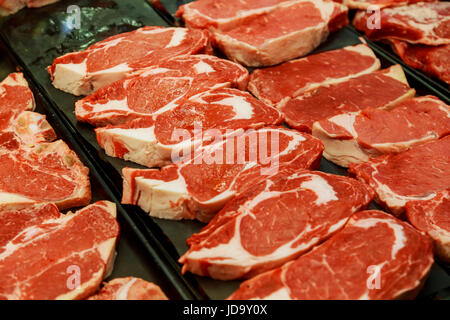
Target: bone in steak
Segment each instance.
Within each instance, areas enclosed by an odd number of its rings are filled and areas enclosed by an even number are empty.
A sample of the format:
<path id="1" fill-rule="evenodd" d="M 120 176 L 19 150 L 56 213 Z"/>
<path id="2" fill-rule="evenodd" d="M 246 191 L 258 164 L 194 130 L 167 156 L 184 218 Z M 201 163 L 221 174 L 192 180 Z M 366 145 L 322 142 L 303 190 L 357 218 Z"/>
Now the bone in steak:
<path id="1" fill-rule="evenodd" d="M 239 289 L 228 298 L 236 300 L 248 299 L 329 300 L 348 300 L 363 299 L 376 300 L 414 298 L 422 286 L 433 263 L 432 247 L 428 238 L 408 224 L 395 218 L 384 212 L 372 210 L 359 212 L 353 215 L 345 227 L 330 239 L 315 249 L 293 261 L 288 263 L 277 269 L 262 274 L 242 283 Z"/>
<path id="2" fill-rule="evenodd" d="M 13 149 L 0 148 L 0 207 L 9 204 L 52 202 L 56 204 L 61 210 L 73 207 L 87 205 L 90 201 L 91 197 L 89 177 L 89 171 L 63 141 L 59 140 L 52 143 L 42 143 L 29 148 L 17 147 Z"/>
<path id="3" fill-rule="evenodd" d="M 361 45 L 349 46 L 342 49 L 329 51 L 311 55 L 300 59 L 287 62 L 278 66 L 255 70 L 251 75 L 248 89 L 259 99 L 269 104 L 274 105 L 278 103 L 285 98 L 290 97 L 296 97 L 307 91 L 315 89 L 321 86 L 325 86 L 345 81 L 350 78 L 375 71 L 379 69 L 380 63 L 371 49 L 367 45 L 359 44 Z"/>
<path id="4" fill-rule="evenodd" d="M 439 258 L 447 263 L 450 263 L 450 188 L 437 193 L 432 199 L 421 201 L 411 201 L 406 204 L 406 214 L 409 221 L 413 226 L 427 234 L 434 241 L 434 249 L 436 254 Z"/>
<path id="5" fill-rule="evenodd" d="M 193 235 L 188 241 L 190 248 L 178 261 L 183 264 L 183 272 L 190 271 L 199 275 L 224 280 L 247 278 L 280 266 L 284 263 L 296 258 L 341 229 L 353 213 L 366 207 L 373 198 L 373 192 L 361 182 L 351 178 L 318 172 L 305 171 L 296 172 L 287 171 L 271 177 L 239 195 L 228 203 L 199 234 Z"/>
<path id="6" fill-rule="evenodd" d="M 156 65 L 169 58 L 180 55 L 201 53 L 208 49 L 209 40 L 207 32 L 196 30 L 191 30 L 183 28 L 171 28 L 148 26 L 129 32 L 110 37 L 91 46 L 83 51 L 70 53 L 57 58 L 48 69 L 54 86 L 59 89 L 75 95 L 86 95 L 117 80 L 122 79 L 139 69 Z"/>
<path id="7" fill-rule="evenodd" d="M 365 162 L 372 158 L 383 154 L 404 152 L 414 146 L 432 140 L 438 139 L 450 133 L 450 107 L 435 97 L 431 96 L 425 96 L 406 100 L 391 111 L 370 108 L 356 113 L 346 113 L 323 120 L 314 123 L 312 133 L 325 144 L 324 157 L 337 164 L 346 167 L 351 163 Z"/>
<path id="8" fill-rule="evenodd" d="M 75 213 L 61 214 L 53 204 L 40 204 L 20 209 L 4 208 L 0 210 L 0 219 L 3 225 L 8 225 L 6 236 L 0 245 L 0 299 L 46 300 L 51 299 L 81 299 L 86 298 L 97 290 L 102 280 L 108 273 L 112 265 L 116 240 L 119 234 L 119 226 L 116 220 L 116 211 L 115 204 L 107 201 L 100 201 Z"/>
<path id="9" fill-rule="evenodd" d="M 361 11 L 356 14 L 353 23 L 356 29 L 364 32 L 370 39 L 394 39 L 406 41 L 410 43 L 433 45 L 439 45 L 450 44 L 450 28 L 448 27 L 450 23 L 450 2 L 441 1 L 435 2 L 419 3 L 406 6 L 382 9 L 380 19 L 380 27 L 372 26 L 367 22 L 371 17 L 372 13 Z"/>
<path id="10" fill-rule="evenodd" d="M 450 44 L 437 46 L 430 46 L 418 44 L 410 44 L 404 41 L 402 41 L 391 39 L 390 42 L 393 49 L 405 63 L 414 68 L 418 69 L 431 76 L 440 79 L 450 85 Z"/>
<path id="11" fill-rule="evenodd" d="M 197 0 L 183 5 L 179 7 L 176 16 L 181 17 L 184 21 L 187 27 L 192 28 L 207 29 L 212 28 L 221 30 L 224 29 L 230 29 L 245 20 L 252 17 L 275 10 L 280 4 L 296 2 L 298 0 Z"/>
<path id="12" fill-rule="evenodd" d="M 35 106 L 34 98 L 32 93 L 28 86 L 27 82 L 24 78 L 22 73 L 12 73 L 0 83 L 0 131 L 7 129 L 14 123 L 17 116 L 24 111 L 30 111 L 34 110 Z"/>
<path id="13" fill-rule="evenodd" d="M 336 115 L 347 112 L 354 112 L 362 110 L 369 107 L 389 109 L 408 98 L 414 96 L 415 90 L 409 87 L 402 69 L 398 64 L 387 69 L 359 76 L 340 83 L 324 87 L 320 87 L 295 98 L 283 100 L 277 106 L 283 114 L 286 122 L 293 128 L 310 133 L 314 122 Z"/>
<path id="14" fill-rule="evenodd" d="M 232 28 L 225 30 L 216 30 L 212 32 L 213 43 L 232 60 L 252 67 L 273 65 L 287 61 L 294 58 L 306 55 L 313 50 L 328 37 L 329 33 L 339 29 L 348 23 L 347 13 L 348 9 L 342 5 L 331 1 L 315 0 L 300 0 L 302 1 L 287 2 L 277 6 L 275 10 L 248 18 Z"/>
<path id="15" fill-rule="evenodd" d="M 169 300 L 158 286 L 154 284 L 138 278 L 132 277 L 126 277 L 124 278 L 117 278 L 106 283 L 98 293 L 90 297 L 89 300 Z"/>
<path id="16" fill-rule="evenodd" d="M 234 89 L 225 88 L 206 92 L 195 96 L 173 109 L 158 115 L 154 119 L 138 119 L 121 126 L 110 126 L 96 129 L 97 140 L 100 146 L 105 150 L 108 155 L 125 159 L 150 167 L 164 166 L 171 163 L 184 150 L 191 150 L 195 147 L 202 144 L 202 141 L 210 139 L 212 134 L 222 135 L 224 136 L 240 129 L 256 129 L 265 125 L 274 125 L 282 123 L 279 111 L 262 103 L 248 93 Z M 211 130 L 209 138 L 207 130 Z"/>
<path id="17" fill-rule="evenodd" d="M 224 140 L 220 137 L 209 145 L 205 145 L 195 151 L 193 156 L 184 159 L 176 164 L 164 167 L 160 170 L 152 169 L 147 170 L 128 168 L 123 168 L 124 188 L 122 203 L 127 204 L 133 204 L 138 205 L 152 216 L 169 219 L 196 219 L 207 222 L 221 209 L 230 198 L 261 180 L 265 180 L 285 168 L 302 169 L 317 168 L 320 162 L 323 146 L 319 140 L 311 136 L 281 127 L 269 127 L 256 130 L 237 131 L 235 135 L 229 135 Z"/>
<path id="18" fill-rule="evenodd" d="M 182 103 L 191 96 L 214 88 L 235 87 L 245 90 L 248 80 L 248 71 L 241 66 L 229 61 L 206 55 L 186 56 L 173 58 L 157 67 L 144 70 L 139 75 L 124 79 L 98 90 L 93 94 L 77 102 L 75 112 L 78 120 L 90 123 L 97 126 L 102 126 L 108 124 L 123 124 L 130 120 L 152 116 L 174 108 Z"/>
<path id="19" fill-rule="evenodd" d="M 432 141 L 415 147 L 402 153 L 396 154 L 383 155 L 373 159 L 366 163 L 352 164 L 349 167 L 349 173 L 373 187 L 376 193 L 376 201 L 390 209 L 396 215 L 403 215 L 406 202 L 417 200 L 428 200 L 434 197 L 435 193 L 443 190 L 449 187 L 450 175 L 450 136 L 446 136 L 438 140 Z"/>

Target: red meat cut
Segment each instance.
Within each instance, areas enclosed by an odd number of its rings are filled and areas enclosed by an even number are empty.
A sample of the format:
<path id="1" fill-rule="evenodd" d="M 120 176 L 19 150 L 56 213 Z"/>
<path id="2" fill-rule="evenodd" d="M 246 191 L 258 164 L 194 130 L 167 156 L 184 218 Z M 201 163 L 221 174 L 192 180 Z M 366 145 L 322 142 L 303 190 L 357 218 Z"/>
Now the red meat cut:
<path id="1" fill-rule="evenodd" d="M 410 44 L 406 42 L 392 39 L 390 41 L 393 49 L 405 63 L 414 68 L 418 69 L 431 76 L 440 79 L 450 85 L 450 44 L 437 46 L 430 46 L 418 44 Z"/>
<path id="2" fill-rule="evenodd" d="M 284 62 L 294 58 L 304 56 L 313 50 L 328 37 L 329 33 L 337 30 L 348 24 L 347 7 L 331 1 L 317 0 L 302 0 L 282 3 L 273 10 L 258 15 L 254 15 L 228 29 L 212 30 L 213 43 L 232 60 L 252 67 L 269 66 Z"/>
<path id="3" fill-rule="evenodd" d="M 138 278 L 132 277 L 127 277 L 125 278 L 117 278 L 106 283 L 98 293 L 90 297 L 89 300 L 169 300 L 158 286 L 154 284 Z"/>
<path id="4" fill-rule="evenodd" d="M 61 140 L 51 143 L 42 143 L 30 148 L 17 147 L 12 149 L 0 148 L 0 207 L 5 205 L 16 204 L 51 202 L 55 203 L 61 210 L 73 207 L 87 205 L 91 199 L 89 176 L 89 170 L 81 163 L 76 154 Z"/>
<path id="5" fill-rule="evenodd" d="M 95 292 L 99 286 L 103 278 L 107 276 L 112 266 L 116 241 L 119 234 L 119 226 L 116 220 L 116 211 L 115 204 L 105 201 L 100 201 L 76 212 L 62 215 L 55 206 L 51 204 L 30 206 L 21 209 L 1 208 L 0 213 L 0 220 L 7 225 L 6 239 L 2 239 L 0 250 L 0 299 L 18 300 L 83 299 Z"/>
<path id="6" fill-rule="evenodd" d="M 35 107 L 35 103 L 32 91 L 29 89 L 28 84 L 22 73 L 12 73 L 0 83 L 0 131 L 4 131 L 8 129 L 15 123 L 15 119 L 24 111 L 33 111 Z"/>
<path id="7" fill-rule="evenodd" d="M 284 116 L 286 122 L 293 128 L 307 132 L 311 132 L 313 123 L 320 120 L 346 112 L 356 112 L 369 107 L 389 109 L 408 98 L 414 96 L 415 90 L 410 88 L 408 84 L 402 69 L 398 64 L 387 69 L 359 76 L 340 83 L 330 85 L 325 87 L 321 87 L 292 99 L 287 99 L 280 102 L 277 106 Z"/>
<path id="8" fill-rule="evenodd" d="M 345 227 L 334 236 L 318 247 L 294 261 L 287 263 L 279 268 L 262 274 L 242 283 L 239 289 L 231 295 L 228 299 L 239 300 L 246 299 L 333 300 L 352 300 L 359 299 L 377 300 L 409 298 L 414 298 L 422 287 L 425 280 L 433 263 L 432 246 L 428 238 L 408 224 L 395 218 L 384 212 L 372 210 L 359 212 L 353 215 Z"/>
<path id="9" fill-rule="evenodd" d="M 450 263 L 450 192 L 450 188 L 437 193 L 432 199 L 421 201 L 411 201 L 406 204 L 406 215 L 409 221 L 413 226 L 427 234 L 434 241 L 434 249 L 436 254 L 439 258 L 447 263 Z"/>
<path id="10" fill-rule="evenodd" d="M 325 144 L 324 157 L 337 164 L 346 167 L 351 163 L 365 162 L 372 158 L 383 154 L 403 152 L 415 146 L 429 141 L 438 139 L 450 133 L 450 107 L 434 96 L 424 96 L 406 100 L 390 111 L 379 109 L 373 109 L 369 108 L 356 113 L 346 113 L 323 120 L 314 123 L 312 133 Z"/>
<path id="11" fill-rule="evenodd" d="M 188 240 L 190 248 L 178 261 L 183 264 L 183 272 L 189 271 L 202 276 L 207 276 L 217 279 L 226 280 L 251 277 L 262 272 L 275 268 L 286 262 L 296 258 L 340 230 L 345 224 L 352 214 L 366 207 L 373 198 L 373 192 L 361 182 L 351 178 L 318 172 L 303 171 L 293 172 L 288 170 L 265 180 L 254 187 L 240 194 L 226 205 L 201 232 L 192 236 Z"/>
<path id="12" fill-rule="evenodd" d="M 234 87 L 245 90 L 248 82 L 248 71 L 241 66 L 230 61 L 207 55 L 195 55 L 178 57 L 168 60 L 167 63 L 162 63 L 157 67 L 145 69 L 137 75 L 116 82 L 99 90 L 76 103 L 75 113 L 79 121 L 88 122 L 97 126 L 103 126 L 109 124 L 122 124 L 131 120 L 151 117 L 159 113 L 173 109 L 193 95 L 212 89 L 227 87 Z"/>
<path id="13" fill-rule="evenodd" d="M 401 153 L 393 155 L 383 155 L 364 163 L 350 165 L 349 169 L 349 173 L 373 187 L 376 193 L 376 200 L 382 205 L 388 208 L 396 215 L 403 215 L 406 203 L 410 201 L 432 199 L 436 193 L 448 188 L 450 179 L 450 136 L 446 136 L 441 139 L 423 144 Z"/>
<path id="14" fill-rule="evenodd" d="M 378 70 L 381 64 L 371 49 L 367 45 L 359 44 L 361 45 L 349 46 L 341 49 L 324 52 L 307 56 L 307 57 L 287 62 L 278 66 L 255 70 L 251 75 L 248 87 L 249 91 L 261 100 L 269 104 L 274 105 L 288 97 L 293 98 L 302 94 L 307 91 L 315 89 L 321 86 L 325 86 L 345 81 L 351 78 Z"/>
<path id="15" fill-rule="evenodd" d="M 398 7 L 381 9 L 380 27 L 369 28 L 368 20 L 373 13 L 361 11 L 356 14 L 353 23 L 356 29 L 364 32 L 370 39 L 394 39 L 406 41 L 409 43 L 431 45 L 441 45 L 450 44 L 450 2 L 442 1 L 435 2 L 425 2 Z"/>
<path id="16" fill-rule="evenodd" d="M 221 30 L 232 28 L 250 17 L 275 10 L 280 4 L 296 2 L 298 0 L 197 0 L 183 5 L 179 7 L 176 16 L 183 18 L 186 26 L 190 28 L 207 29 L 212 28 Z"/>
<path id="17" fill-rule="evenodd" d="M 91 46 L 84 51 L 69 53 L 57 58 L 48 69 L 54 86 L 59 89 L 75 95 L 86 95 L 117 80 L 122 79 L 137 70 L 156 65 L 165 60 L 180 55 L 201 53 L 208 50 L 209 40 L 207 32 L 196 30 L 190 30 L 183 28 L 171 28 L 148 26 L 134 31 L 120 34 L 110 37 Z"/>
<path id="18" fill-rule="evenodd" d="M 228 200 L 238 193 L 245 190 L 259 181 L 264 180 L 286 168 L 290 168 L 294 170 L 317 168 L 320 162 L 323 147 L 321 142 L 312 136 L 282 127 L 268 127 L 260 129 L 245 131 L 241 130 L 224 138 L 220 135 L 210 143 L 199 148 L 176 164 L 164 167 L 160 170 L 156 169 L 143 169 L 124 168 L 122 172 L 124 182 L 122 203 L 137 205 L 154 217 L 169 219 L 196 219 L 207 222 L 223 207 Z"/>
<path id="19" fill-rule="evenodd" d="M 137 119 L 124 125 L 96 128 L 97 141 L 108 155 L 125 159 L 150 167 L 164 166 L 177 159 L 182 150 L 191 150 L 211 138 L 212 133 L 224 136 L 232 134 L 237 130 L 256 129 L 265 125 L 276 125 L 281 123 L 281 114 L 274 108 L 265 105 L 248 93 L 234 89 L 225 88 L 206 92 L 195 96 L 176 107 L 158 115 L 151 119 Z"/>

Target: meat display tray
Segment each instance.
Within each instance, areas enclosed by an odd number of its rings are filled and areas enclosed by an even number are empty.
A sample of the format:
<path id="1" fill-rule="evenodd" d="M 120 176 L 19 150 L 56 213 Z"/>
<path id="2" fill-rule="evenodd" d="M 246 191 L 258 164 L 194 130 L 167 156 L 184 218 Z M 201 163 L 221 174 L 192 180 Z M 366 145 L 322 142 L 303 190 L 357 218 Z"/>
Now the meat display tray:
<path id="1" fill-rule="evenodd" d="M 157 1 L 166 6 L 167 10 L 161 7 L 154 9 L 144 0 L 81 0 L 79 1 L 62 1 L 54 5 L 34 10 L 26 9 L 0 22 L 0 36 L 10 52 L 42 95 L 45 105 L 60 121 L 62 130 L 71 136 L 73 141 L 90 162 L 100 182 L 99 188 L 106 188 L 114 200 L 120 199 L 122 188 L 121 170 L 124 166 L 139 167 L 141 166 L 115 158 L 108 157 L 96 142 L 94 130 L 91 126 L 77 121 L 74 112 L 74 104 L 79 98 L 56 89 L 52 86 L 46 68 L 56 57 L 69 52 L 81 50 L 98 41 L 115 34 L 132 30 L 145 25 L 153 25 L 168 26 L 178 22 L 171 16 L 183 1 Z M 192 234 L 200 231 L 204 224 L 196 221 L 171 221 L 151 218 L 137 207 L 131 206 L 120 206 L 121 210 L 120 214 L 131 226 L 131 231 L 136 233 L 138 240 L 137 247 L 142 246 L 147 252 L 170 283 L 170 287 L 177 291 L 179 297 L 186 299 L 224 299 L 239 286 L 239 281 L 219 281 L 188 274 L 181 276 L 181 266 L 177 263 L 178 257 L 187 250 L 186 239 Z M 449 299 L 450 278 L 448 266 L 440 262 L 434 265 L 427 281 L 418 298 L 425 299 L 439 298 Z M 432 94 L 449 103 L 449 95 L 434 83 L 415 73 L 409 68 L 404 68 L 411 87 L 415 88 L 419 95 Z M 314 52 L 326 51 L 360 43 L 360 35 L 351 27 L 347 27 L 329 36 L 331 37 Z M 67 7 L 73 4 L 79 5 L 81 14 L 80 29 L 67 30 Z M 399 62 L 382 48 L 368 41 L 370 45 L 380 59 L 384 68 Z M 323 159 L 320 167 L 320 171 L 343 175 L 347 175 L 346 170 Z M 132 268 L 133 261 L 129 261 L 128 266 Z M 373 203 L 371 208 L 378 208 Z"/>

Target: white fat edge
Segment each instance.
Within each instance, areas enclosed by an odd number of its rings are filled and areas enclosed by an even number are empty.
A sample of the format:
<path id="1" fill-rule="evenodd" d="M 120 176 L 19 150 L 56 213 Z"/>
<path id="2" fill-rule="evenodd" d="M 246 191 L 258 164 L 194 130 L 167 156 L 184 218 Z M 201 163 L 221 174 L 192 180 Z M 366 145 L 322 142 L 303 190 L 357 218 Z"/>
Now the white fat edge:
<path id="1" fill-rule="evenodd" d="M 126 41 L 128 41 L 126 36 L 122 37 L 104 41 L 99 47 L 94 49 L 89 49 L 89 48 L 85 51 L 93 51 L 108 50 L 108 49 L 117 45 L 121 42 Z"/>
<path id="2" fill-rule="evenodd" d="M 345 129 L 352 135 L 354 139 L 358 137 L 358 134 L 355 129 L 354 125 L 356 118 L 356 116 L 360 113 L 358 112 L 354 112 L 350 113 L 346 113 L 335 116 L 328 118 L 328 121 L 333 123 L 344 128 Z"/>
<path id="3" fill-rule="evenodd" d="M 305 181 L 301 183 L 300 187 L 314 192 L 318 198 L 315 200 L 316 205 L 322 205 L 335 200 L 338 200 L 336 193 L 334 189 L 323 177 L 316 175 L 303 175 L 310 177 L 310 180 Z"/>
<path id="4" fill-rule="evenodd" d="M 211 73 L 216 71 L 212 68 L 212 66 L 208 64 L 203 61 L 199 61 L 193 66 L 197 74 L 207 73 Z"/>
<path id="5" fill-rule="evenodd" d="M 87 83 L 88 83 L 87 76 L 87 71 L 86 58 L 80 63 L 76 64 L 72 63 L 62 63 L 56 64 L 52 83 L 57 88 L 77 95 L 82 94 L 86 94 L 90 93 L 90 87 Z M 87 85 L 89 88 L 86 88 Z"/>
<path id="6" fill-rule="evenodd" d="M 115 295 L 116 296 L 116 300 L 128 300 L 128 296 L 129 292 L 130 289 L 137 280 L 137 278 L 133 278 L 125 284 L 119 288 Z"/>
<path id="7" fill-rule="evenodd" d="M 137 76 L 140 77 L 147 77 L 145 76 L 160 74 L 168 72 L 173 71 L 173 70 L 165 68 L 157 67 L 152 67 L 147 70 L 144 71 Z"/>
<path id="8" fill-rule="evenodd" d="M 436 196 L 435 192 L 431 193 L 427 196 L 424 197 L 419 195 L 411 196 L 403 196 L 396 193 L 385 184 L 376 179 L 375 176 L 378 172 L 377 165 L 373 166 L 374 172 L 371 176 L 374 182 L 375 186 L 375 190 L 379 199 L 386 203 L 390 208 L 400 207 L 404 207 L 408 201 L 421 200 L 427 200 L 431 199 Z"/>
<path id="9" fill-rule="evenodd" d="M 0 203 L 1 205 L 19 203 L 34 203 L 35 201 L 29 198 L 16 194 L 5 192 L 0 192 Z"/>
<path id="10" fill-rule="evenodd" d="M 110 68 L 101 70 L 93 73 L 89 73 L 88 76 L 94 87 L 94 91 L 98 89 L 106 86 L 116 81 L 123 79 L 130 72 L 134 70 L 129 67 L 127 63 L 122 63 Z"/>
<path id="11" fill-rule="evenodd" d="M 277 290 L 262 298 L 264 300 L 292 300 L 292 298 L 290 294 L 290 289 L 289 291 L 288 287 L 285 286 Z M 256 299 L 250 299 L 253 300 L 258 300 Z"/>
<path id="12" fill-rule="evenodd" d="M 336 3 L 335 3 L 327 1 L 312 1 L 311 3 L 319 10 L 323 19 L 325 20 L 326 24 L 328 24 L 328 22 L 336 6 L 340 4 Z"/>
<path id="13" fill-rule="evenodd" d="M 401 225 L 390 220 L 374 218 L 365 218 L 367 219 L 358 220 L 351 225 L 361 228 L 368 229 L 374 227 L 379 223 L 385 224 L 393 230 L 395 238 L 395 241 L 392 247 L 391 258 L 394 259 L 399 251 L 405 246 L 407 241 L 403 228 Z"/>
<path id="14" fill-rule="evenodd" d="M 173 29 L 174 31 L 172 37 L 169 43 L 165 48 L 167 48 L 179 46 L 186 37 L 187 33 L 187 29 L 183 28 L 175 28 Z"/>
<path id="15" fill-rule="evenodd" d="M 97 103 L 99 102 L 92 103 L 88 103 L 93 109 L 92 111 L 86 112 L 84 113 L 94 113 L 106 111 L 114 112 L 115 110 L 126 111 L 130 111 L 135 112 L 128 107 L 127 97 L 126 97 L 121 100 L 109 100 L 105 103 Z"/>
<path id="16" fill-rule="evenodd" d="M 342 49 L 349 51 L 353 51 L 359 53 L 360 55 L 373 57 L 373 58 L 378 60 L 375 54 L 371 48 L 368 45 L 364 44 L 357 44 L 359 45 L 354 45 L 345 47 Z"/>
<path id="17" fill-rule="evenodd" d="M 371 147 L 383 153 L 401 152 L 405 151 L 409 149 L 413 146 L 417 144 L 425 142 L 434 140 L 438 138 L 438 135 L 434 132 L 427 132 L 427 135 L 424 136 L 420 138 L 404 141 L 394 142 L 380 143 L 372 144 Z"/>
<path id="18" fill-rule="evenodd" d="M 162 28 L 158 28 L 147 30 L 142 29 L 142 28 L 136 30 L 140 33 L 145 34 L 155 34 L 167 32 L 177 28 L 173 27 L 166 28 L 160 27 Z"/>
<path id="19" fill-rule="evenodd" d="M 133 147 L 133 141 L 148 143 L 157 143 L 156 137 L 154 131 L 154 126 L 145 128 L 105 128 L 100 131 L 104 134 L 109 135 L 113 135 L 118 136 L 126 143 L 130 143 Z"/>
<path id="20" fill-rule="evenodd" d="M 211 104 L 215 104 L 228 106 L 232 107 L 235 114 L 232 119 L 227 119 L 227 121 L 233 120 L 246 119 L 251 119 L 254 114 L 253 108 L 252 104 L 247 101 L 246 97 L 235 95 L 237 96 L 233 96 L 227 97 L 219 101 L 212 102 Z"/>
<path id="21" fill-rule="evenodd" d="M 424 32 L 425 37 L 429 34 L 435 34 L 434 29 L 437 25 L 449 19 L 438 14 L 434 9 L 428 8 L 424 6 L 413 5 L 411 6 L 406 6 L 391 8 L 387 8 L 383 10 L 386 14 L 390 15 L 399 15 L 407 19 L 407 24 Z M 401 19 L 398 19 L 393 16 L 391 16 L 391 21 L 400 23 L 400 25 L 405 25 L 405 21 Z M 434 23 L 430 23 L 429 19 L 434 20 Z"/>

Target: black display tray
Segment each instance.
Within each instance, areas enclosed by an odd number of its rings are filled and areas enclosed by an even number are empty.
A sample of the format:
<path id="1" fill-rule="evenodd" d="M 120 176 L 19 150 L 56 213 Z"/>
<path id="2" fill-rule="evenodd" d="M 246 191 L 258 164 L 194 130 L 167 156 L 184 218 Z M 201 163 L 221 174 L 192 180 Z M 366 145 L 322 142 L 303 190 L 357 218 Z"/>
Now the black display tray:
<path id="1" fill-rule="evenodd" d="M 183 1 L 159 1 L 167 6 L 168 10 L 163 10 L 159 6 L 155 12 L 144 0 L 115 1 L 105 0 L 63 1 L 51 6 L 35 10 L 24 10 L 4 20 L 0 32 L 0 36 L 47 101 L 51 109 L 58 116 L 68 132 L 76 139 L 79 146 L 87 155 L 99 174 L 101 179 L 118 200 L 121 194 L 122 182 L 120 175 L 121 169 L 125 166 L 140 167 L 135 164 L 106 156 L 95 140 L 95 135 L 92 127 L 86 124 L 77 122 L 74 113 L 74 104 L 79 98 L 55 89 L 52 85 L 45 69 L 58 56 L 65 53 L 80 50 L 95 42 L 115 34 L 131 30 L 144 25 L 170 25 L 174 19 L 170 16 Z M 178 257 L 187 250 L 185 241 L 191 234 L 199 231 L 204 225 L 195 221 L 170 221 L 151 218 L 138 208 L 131 206 L 123 206 L 124 210 L 123 214 L 132 221 L 143 245 L 152 255 L 156 256 L 162 271 L 185 299 L 224 299 L 238 287 L 239 281 L 219 281 L 188 274 L 181 277 L 180 266 L 177 262 Z M 419 298 L 449 297 L 445 290 L 450 286 L 450 277 L 445 270 L 446 266 L 435 264 Z M 360 42 L 359 36 L 352 27 L 347 27 L 329 36 L 328 40 L 315 51 L 317 52 L 340 48 Z M 80 30 L 65 31 L 60 27 L 67 17 L 66 10 L 70 4 L 78 4 L 82 13 Z M 409 82 L 421 94 L 434 94 L 447 101 L 449 97 L 405 69 Z M 346 170 L 323 159 L 320 170 L 337 174 L 346 175 Z M 386 53 L 375 45 L 369 42 L 382 62 L 384 68 L 396 63 Z M 372 208 L 378 208 L 373 203 Z"/>

